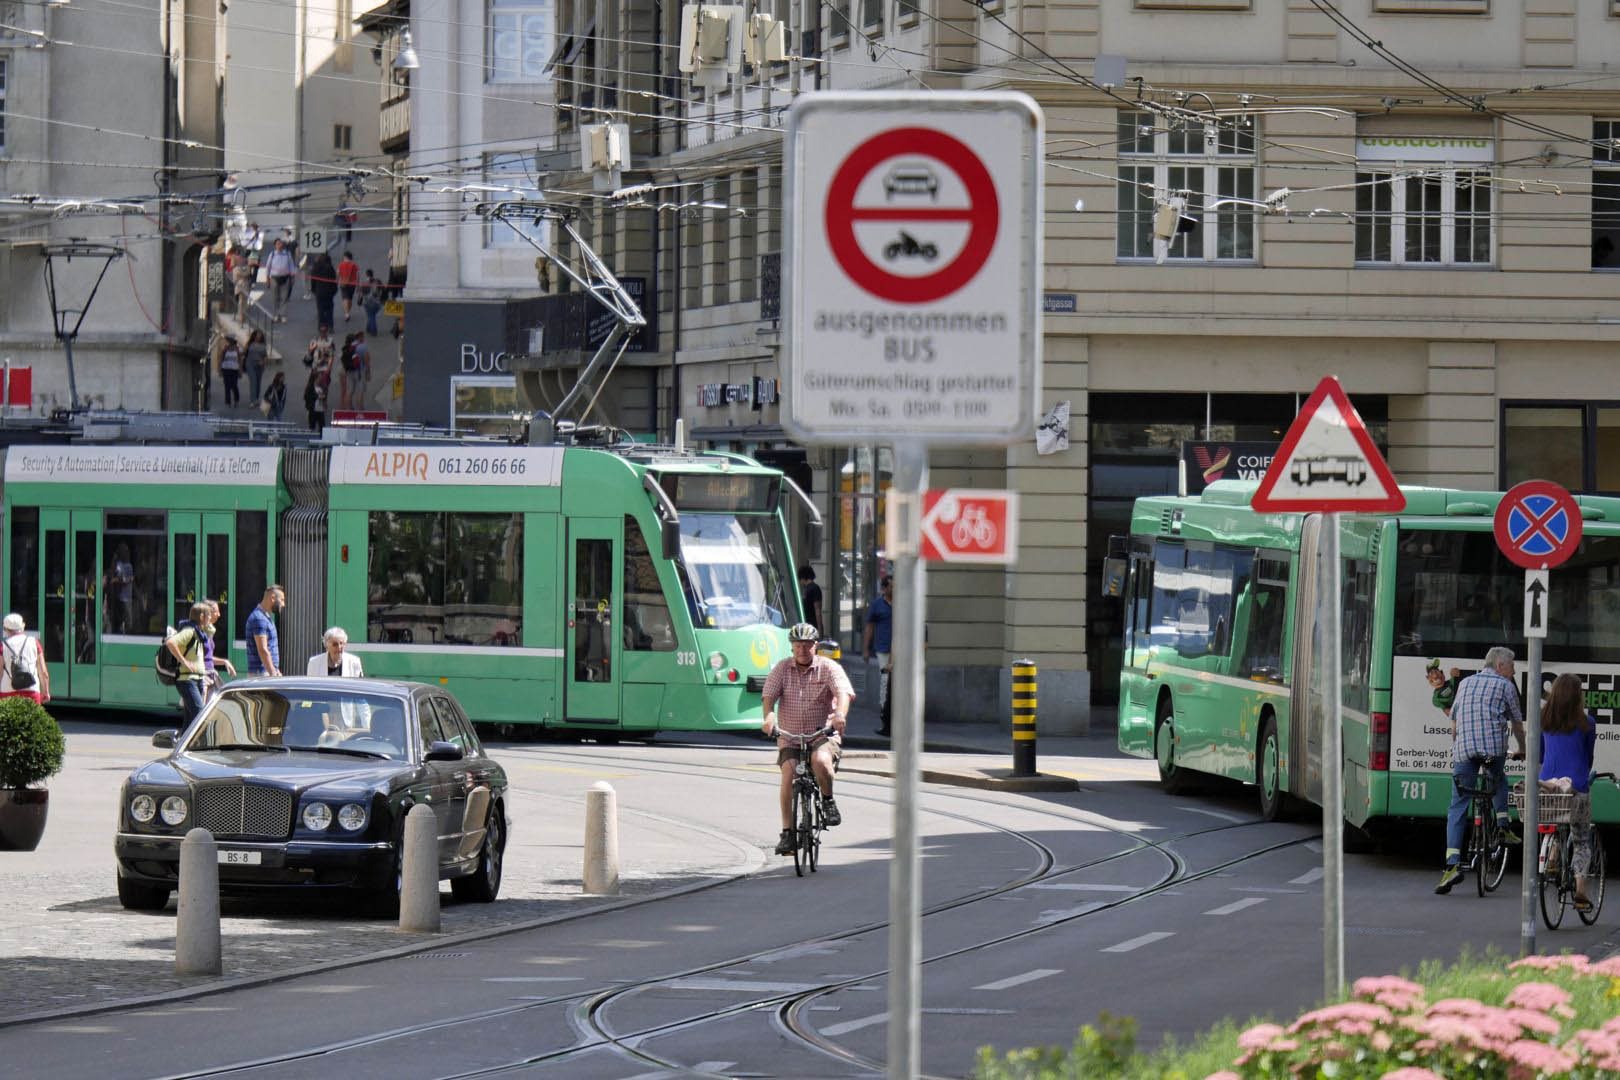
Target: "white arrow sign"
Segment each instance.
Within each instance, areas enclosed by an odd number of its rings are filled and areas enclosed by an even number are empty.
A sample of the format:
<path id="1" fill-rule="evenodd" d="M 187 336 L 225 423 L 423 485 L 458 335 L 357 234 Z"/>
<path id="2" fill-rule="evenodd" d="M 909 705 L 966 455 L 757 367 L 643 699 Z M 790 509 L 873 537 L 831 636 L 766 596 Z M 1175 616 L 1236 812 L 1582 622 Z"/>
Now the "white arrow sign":
<path id="1" fill-rule="evenodd" d="M 1524 626 L 1526 638 L 1547 638 L 1549 577 L 1549 571 L 1545 569 L 1527 569 L 1525 573 L 1524 614 Z"/>

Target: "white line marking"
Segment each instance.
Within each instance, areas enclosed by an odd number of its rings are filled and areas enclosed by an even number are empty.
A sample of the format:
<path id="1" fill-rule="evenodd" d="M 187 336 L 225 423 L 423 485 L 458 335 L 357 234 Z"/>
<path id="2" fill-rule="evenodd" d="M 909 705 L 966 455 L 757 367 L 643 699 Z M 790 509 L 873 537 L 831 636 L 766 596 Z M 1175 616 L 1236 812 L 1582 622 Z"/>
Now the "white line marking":
<path id="1" fill-rule="evenodd" d="M 688 1074 L 685 1069 L 680 1071 L 660 1070 L 636 1074 L 624 1080 L 672 1080 Z M 693 1072 L 699 1074 L 709 1074 L 722 1073 L 737 1063 L 732 1061 L 704 1061 L 691 1067 Z"/>
<path id="2" fill-rule="evenodd" d="M 1034 889 L 1111 892 L 1130 893 L 1138 891 L 1138 887 L 1129 885 L 1081 883 L 1033 883 L 1026 887 Z"/>
<path id="3" fill-rule="evenodd" d="M 1035 969 L 1021 974 L 1012 976 L 993 982 L 973 987 L 974 990 L 998 991 L 1042 979 L 1062 973 L 1062 969 Z"/>
<path id="4" fill-rule="evenodd" d="M 1162 931 L 1148 933 L 1100 950 L 1107 953 L 1125 953 L 1155 942 L 1174 936 L 1174 932 L 1167 932 Z"/>
<path id="5" fill-rule="evenodd" d="M 1253 906 L 1266 902 L 1266 897 L 1247 897 L 1204 912 L 1205 915 L 1229 915 Z"/>
<path id="6" fill-rule="evenodd" d="M 877 1024 L 886 1022 L 889 1016 L 886 1011 L 859 1019 L 844 1022 L 820 1029 L 820 1034 L 829 1037 L 834 1037 Z"/>
<path id="7" fill-rule="evenodd" d="M 1275 887 L 1251 886 L 1233 886 L 1231 891 L 1296 895 L 1301 894 L 1304 890 Z"/>
<path id="8" fill-rule="evenodd" d="M 1306 849 L 1318 854 L 1322 853 L 1322 844 L 1317 841 L 1310 841 L 1303 845 Z"/>
<path id="9" fill-rule="evenodd" d="M 1097 901 L 1068 908 L 1043 910 L 1035 922 L 1037 926 L 1046 925 L 1082 915 L 1101 908 L 1108 906 L 1105 902 Z"/>
<path id="10" fill-rule="evenodd" d="M 1252 820 L 1248 817 L 1210 810 L 1183 806 L 1179 808 L 1186 812 L 1197 814 L 1235 823 L 1243 823 Z"/>
<path id="11" fill-rule="evenodd" d="M 546 983 L 576 981 L 582 981 L 583 977 L 545 976 L 513 976 L 511 977 L 485 977 L 482 981 L 494 983 Z"/>
<path id="12" fill-rule="evenodd" d="M 1006 1009 L 978 1008 L 936 1007 L 938 1008 L 921 1008 L 920 1012 L 926 1014 L 955 1015 L 1015 1015 L 1015 1010 Z"/>
<path id="13" fill-rule="evenodd" d="M 691 978 L 658 985 L 674 990 L 726 991 L 785 993 L 801 993 L 815 988 L 816 984 L 806 984 L 718 978 Z"/>
<path id="14" fill-rule="evenodd" d="M 1316 867 L 1295 878 L 1289 880 L 1289 884 L 1302 885 L 1306 885 L 1311 884 L 1321 879 L 1324 875 L 1324 869 L 1321 867 Z"/>

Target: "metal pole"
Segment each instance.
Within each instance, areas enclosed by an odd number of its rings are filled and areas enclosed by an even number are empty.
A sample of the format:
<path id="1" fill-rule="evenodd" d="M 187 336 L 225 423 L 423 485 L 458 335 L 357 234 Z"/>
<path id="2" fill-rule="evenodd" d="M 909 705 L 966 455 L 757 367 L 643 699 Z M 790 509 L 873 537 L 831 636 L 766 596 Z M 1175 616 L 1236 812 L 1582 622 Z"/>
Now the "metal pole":
<path id="1" fill-rule="evenodd" d="M 1323 518 L 1321 551 L 1324 565 L 1319 600 L 1319 616 L 1323 621 L 1323 689 L 1325 697 L 1323 751 L 1324 831 L 1323 850 L 1324 883 L 1323 912 L 1324 1002 L 1332 1002 L 1342 994 L 1344 985 L 1343 848 L 1344 816 L 1342 766 L 1342 720 L 1339 514 L 1327 513 Z"/>
<path id="2" fill-rule="evenodd" d="M 928 474 L 926 447 L 917 441 L 894 444 L 890 510 L 908 515 L 899 523 L 904 540 L 893 562 L 894 605 L 891 678 L 892 716 L 891 722 L 895 796 L 889 916 L 888 1077 L 892 1080 L 915 1080 L 920 1071 L 920 865 L 917 814 L 924 677 L 922 644 L 926 586 L 925 567 L 918 553 L 920 508 Z"/>
<path id="3" fill-rule="evenodd" d="M 1534 955 L 1537 949 L 1533 899 L 1538 893 L 1539 850 L 1539 797 L 1542 655 L 1542 638 L 1531 636 L 1528 640 L 1528 679 L 1525 695 L 1526 743 L 1525 794 L 1523 815 L 1521 933 L 1521 956 Z"/>
<path id="4" fill-rule="evenodd" d="M 1011 684 L 1013 759 L 1013 776 L 1037 776 L 1037 710 L 1038 704 L 1037 665 L 1027 657 L 1012 662 Z"/>
<path id="5" fill-rule="evenodd" d="M 76 413 L 79 408 L 79 399 L 77 394 L 75 373 L 72 349 L 73 335 L 65 335 L 62 339 L 65 348 L 67 375 L 69 383 L 71 408 Z"/>

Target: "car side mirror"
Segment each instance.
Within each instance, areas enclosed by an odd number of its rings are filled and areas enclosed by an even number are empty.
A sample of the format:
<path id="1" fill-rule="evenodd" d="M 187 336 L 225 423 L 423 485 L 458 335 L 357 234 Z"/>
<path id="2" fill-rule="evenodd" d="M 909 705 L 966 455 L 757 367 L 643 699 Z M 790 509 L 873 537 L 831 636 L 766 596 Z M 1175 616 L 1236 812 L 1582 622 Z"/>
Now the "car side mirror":
<path id="1" fill-rule="evenodd" d="M 449 741 L 435 740 L 430 745 L 425 756 L 425 761 L 459 761 L 465 758 L 465 754 L 461 747 Z"/>
<path id="2" fill-rule="evenodd" d="M 163 729 L 153 734 L 152 745 L 157 748 L 170 749 L 175 747 L 177 739 L 179 733 L 177 729 Z"/>

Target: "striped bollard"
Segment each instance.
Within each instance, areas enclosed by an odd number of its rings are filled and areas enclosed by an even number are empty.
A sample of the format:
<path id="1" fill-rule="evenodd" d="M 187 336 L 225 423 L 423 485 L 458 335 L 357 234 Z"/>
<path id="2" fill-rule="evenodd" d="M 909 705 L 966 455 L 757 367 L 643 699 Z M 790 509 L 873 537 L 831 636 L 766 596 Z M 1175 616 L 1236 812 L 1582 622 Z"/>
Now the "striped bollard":
<path id="1" fill-rule="evenodd" d="M 1036 776 L 1036 722 L 1038 681 L 1036 664 L 1027 658 L 1013 661 L 1011 687 L 1013 757 L 1013 774 L 1017 776 Z"/>

